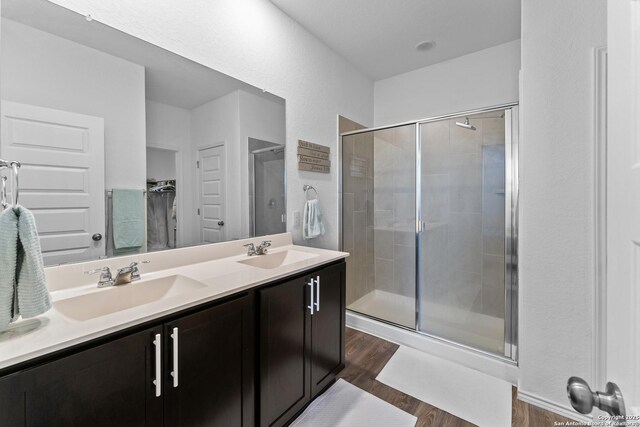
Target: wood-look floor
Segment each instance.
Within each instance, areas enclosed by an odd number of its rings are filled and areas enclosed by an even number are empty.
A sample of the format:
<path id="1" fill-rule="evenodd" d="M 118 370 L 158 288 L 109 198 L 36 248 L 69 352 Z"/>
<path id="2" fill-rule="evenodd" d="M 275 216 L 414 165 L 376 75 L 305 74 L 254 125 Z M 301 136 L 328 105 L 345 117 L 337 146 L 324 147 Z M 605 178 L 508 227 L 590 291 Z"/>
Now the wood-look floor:
<path id="1" fill-rule="evenodd" d="M 465 427 L 474 425 L 437 408 L 374 380 L 398 348 L 398 345 L 347 327 L 345 350 L 346 354 L 346 367 L 339 375 L 339 377 L 417 417 L 416 427 Z M 516 389 L 513 388 L 513 403 L 512 426 L 523 427 L 539 427 L 554 426 L 554 422 L 571 421 L 565 418 L 520 401 L 516 397 Z"/>

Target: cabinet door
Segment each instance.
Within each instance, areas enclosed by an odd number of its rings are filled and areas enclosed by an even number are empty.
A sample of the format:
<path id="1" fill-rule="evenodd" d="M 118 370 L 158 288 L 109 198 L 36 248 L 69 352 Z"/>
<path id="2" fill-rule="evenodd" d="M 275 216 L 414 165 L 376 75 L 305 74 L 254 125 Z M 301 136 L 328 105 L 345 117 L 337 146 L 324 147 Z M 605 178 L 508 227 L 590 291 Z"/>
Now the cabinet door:
<path id="1" fill-rule="evenodd" d="M 0 379 L 0 426 L 15 426 L 17 427 L 26 425 L 24 388 L 22 384 L 22 375 L 17 373 L 1 378 Z"/>
<path id="2" fill-rule="evenodd" d="M 309 347 L 310 326 L 308 308 L 310 294 L 305 280 L 301 278 L 263 289 L 258 292 L 260 303 L 260 426 L 280 426 L 285 424 L 310 401 L 310 375 L 308 351 Z"/>
<path id="3" fill-rule="evenodd" d="M 311 318 L 311 353 L 312 397 L 319 393 L 335 379 L 335 375 L 344 368 L 345 301 L 345 263 L 328 267 L 313 274 L 311 278 L 315 280 L 314 290 L 316 300 L 320 302 Z"/>
<path id="4" fill-rule="evenodd" d="M 45 364 L 19 373 L 21 390 L 13 390 L 14 396 L 23 393 L 24 414 L 26 426 L 142 426 L 153 426 L 162 425 L 162 398 L 155 396 L 154 378 L 155 362 L 153 341 L 156 333 L 161 333 L 159 329 L 149 329 Z"/>
<path id="5" fill-rule="evenodd" d="M 254 426 L 254 364 L 252 299 L 247 295 L 165 324 L 165 337 L 166 341 L 165 366 L 165 426 L 206 426 L 210 427 L 247 426 Z M 177 382 L 174 374 L 177 366 Z M 177 332 L 177 345 L 175 338 Z"/>

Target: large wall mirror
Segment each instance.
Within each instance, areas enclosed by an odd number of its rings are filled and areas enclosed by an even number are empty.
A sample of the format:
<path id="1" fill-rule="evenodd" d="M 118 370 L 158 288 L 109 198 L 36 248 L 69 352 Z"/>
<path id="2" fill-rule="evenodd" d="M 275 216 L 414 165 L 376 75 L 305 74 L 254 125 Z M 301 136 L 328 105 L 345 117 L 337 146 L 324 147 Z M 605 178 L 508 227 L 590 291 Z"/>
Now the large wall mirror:
<path id="1" fill-rule="evenodd" d="M 35 213 L 46 266 L 50 265 L 238 239 L 285 231 L 285 100 L 192 61 L 44 0 L 2 0 L 0 67 L 1 127 L 0 158 L 22 162 L 19 177 L 19 203 Z"/>

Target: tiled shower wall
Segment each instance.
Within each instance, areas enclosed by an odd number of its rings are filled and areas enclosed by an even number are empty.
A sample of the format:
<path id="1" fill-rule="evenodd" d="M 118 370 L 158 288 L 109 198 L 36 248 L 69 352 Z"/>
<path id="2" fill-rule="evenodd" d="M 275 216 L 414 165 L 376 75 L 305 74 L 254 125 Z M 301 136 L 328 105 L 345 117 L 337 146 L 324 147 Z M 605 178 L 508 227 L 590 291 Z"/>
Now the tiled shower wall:
<path id="1" fill-rule="evenodd" d="M 405 296 L 415 298 L 415 143 L 415 125 L 409 125 L 374 132 L 374 165 L 373 169 L 375 209 L 374 214 L 375 263 L 375 289 Z"/>
<path id="2" fill-rule="evenodd" d="M 423 208 L 427 223 L 427 230 L 423 235 L 422 267 L 423 279 L 422 289 L 423 307 L 433 304 L 459 309 L 458 313 L 475 312 L 499 318 L 504 317 L 504 134 L 504 118 L 470 118 L 475 130 L 465 129 L 455 125 L 455 121 L 464 121 L 459 119 L 428 123 L 422 127 L 423 165 L 422 177 L 423 195 Z M 429 319 L 423 317 L 423 323 L 428 325 Z"/>
<path id="3" fill-rule="evenodd" d="M 351 254 L 347 259 L 347 272 L 348 284 L 346 292 L 346 301 L 348 305 L 370 292 L 374 289 L 374 264 L 373 201 L 373 133 L 366 133 L 343 137 L 342 160 L 343 192 L 342 196 L 343 250 Z M 359 128 L 349 129 L 348 124 L 341 125 L 341 132 L 345 132 Z"/>

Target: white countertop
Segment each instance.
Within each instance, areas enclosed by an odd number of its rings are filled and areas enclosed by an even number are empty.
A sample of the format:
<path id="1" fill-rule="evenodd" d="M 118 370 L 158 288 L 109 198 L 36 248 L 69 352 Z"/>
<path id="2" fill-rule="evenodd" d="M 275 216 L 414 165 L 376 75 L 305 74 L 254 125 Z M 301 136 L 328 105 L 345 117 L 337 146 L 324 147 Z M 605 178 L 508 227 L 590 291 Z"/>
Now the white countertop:
<path id="1" fill-rule="evenodd" d="M 279 235 L 268 236 L 275 242 L 269 253 L 293 250 L 313 254 L 313 257 L 270 269 L 264 269 L 237 262 L 250 258 L 245 254 L 237 255 L 245 250 L 242 245 L 249 242 L 259 242 L 265 238 L 256 238 L 147 254 L 134 257 L 125 257 L 47 269 L 48 284 L 53 302 L 53 308 L 46 313 L 35 318 L 20 320 L 10 325 L 8 329 L 0 333 L 0 370 L 25 361 L 171 314 L 319 266 L 348 257 L 349 253 L 292 245 L 290 232 Z M 108 292 L 110 288 L 97 289 L 97 276 L 90 276 L 91 283 L 77 273 L 103 265 L 126 265 L 133 259 L 143 259 L 152 261 L 140 267 L 143 280 L 122 286 L 135 286 L 146 281 L 174 275 L 183 276 L 206 285 L 201 288 L 88 320 L 75 321 L 66 317 L 56 309 L 56 302 L 88 293 Z M 202 261 L 203 251 L 208 255 L 209 261 Z M 173 263 L 165 262 L 171 256 Z M 155 263 L 153 268 L 145 268 Z"/>

